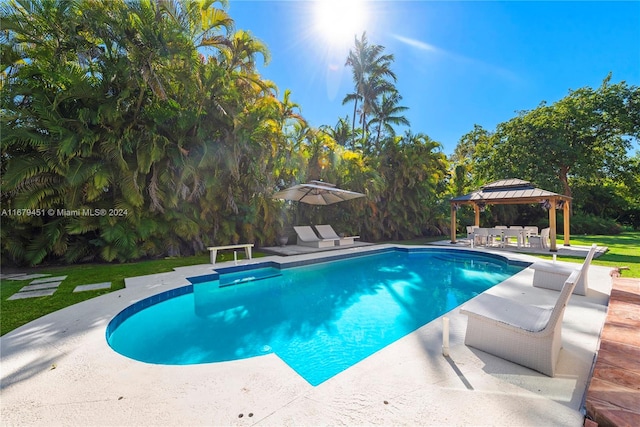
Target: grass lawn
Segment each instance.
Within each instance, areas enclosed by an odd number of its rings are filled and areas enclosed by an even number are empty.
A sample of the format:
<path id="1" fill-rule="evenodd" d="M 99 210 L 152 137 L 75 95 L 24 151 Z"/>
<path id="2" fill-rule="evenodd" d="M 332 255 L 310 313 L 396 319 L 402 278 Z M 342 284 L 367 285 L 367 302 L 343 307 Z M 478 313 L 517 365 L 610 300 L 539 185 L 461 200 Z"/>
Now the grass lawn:
<path id="1" fill-rule="evenodd" d="M 609 251 L 592 261 L 593 265 L 609 267 L 620 267 L 624 266 L 629 267 L 629 271 L 622 271 L 622 277 L 629 277 L 640 278 L 640 232 L 626 232 L 616 236 L 602 236 L 598 235 L 590 236 L 571 236 L 571 245 L 580 246 L 591 246 L 594 242 L 599 246 L 607 246 Z M 562 261 L 573 261 L 577 263 L 582 263 L 584 259 L 571 257 L 571 258 L 562 256 Z M 559 236 L 557 241 L 561 243 L 564 236 Z M 540 257 L 550 258 L 553 256 L 549 255 Z"/>
<path id="2" fill-rule="evenodd" d="M 29 272 L 49 274 L 55 276 L 68 275 L 52 296 L 7 301 L 8 298 L 28 283 L 27 281 L 0 280 L 0 336 L 14 329 L 44 315 L 91 298 L 124 288 L 124 278 L 171 271 L 176 267 L 209 263 L 209 253 L 196 256 L 148 261 L 124 264 L 95 264 L 29 268 Z M 631 270 L 623 272 L 623 277 L 631 277 L 640 278 L 640 232 L 626 232 L 616 236 L 572 236 L 571 245 L 589 246 L 593 243 L 610 248 L 608 252 L 593 261 L 594 265 L 613 267 L 628 266 Z M 96 283 L 111 282 L 111 289 L 73 293 L 73 289 L 78 285 Z M 441 237 L 389 243 L 420 244 L 441 240 Z M 232 253 L 218 253 L 218 262 L 234 259 Z M 578 257 L 572 258 L 563 256 L 561 260 L 582 263 L 583 259 Z M 258 251 L 254 251 L 254 257 L 265 256 Z M 541 258 L 551 258 L 551 255 L 542 255 Z"/>

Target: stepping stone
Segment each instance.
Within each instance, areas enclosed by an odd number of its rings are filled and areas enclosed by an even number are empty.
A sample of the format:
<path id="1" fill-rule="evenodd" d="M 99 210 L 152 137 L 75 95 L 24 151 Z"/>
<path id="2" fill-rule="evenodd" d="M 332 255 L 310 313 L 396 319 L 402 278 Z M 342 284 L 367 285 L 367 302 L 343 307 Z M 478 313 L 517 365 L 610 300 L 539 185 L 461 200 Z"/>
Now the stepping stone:
<path id="1" fill-rule="evenodd" d="M 12 300 L 30 298 L 53 295 L 58 288 L 49 289 L 39 290 L 27 292 L 18 292 L 7 299 Z"/>
<path id="2" fill-rule="evenodd" d="M 73 292 L 78 292 L 95 290 L 106 289 L 111 287 L 111 282 L 102 282 L 104 283 L 100 283 L 83 285 L 76 286 L 76 287 Z"/>
<path id="3" fill-rule="evenodd" d="M 9 280 L 28 280 L 40 278 L 48 276 L 50 276 L 50 274 L 30 274 L 28 275 L 20 275 L 15 277 L 11 277 L 7 279 Z"/>
<path id="4" fill-rule="evenodd" d="M 36 280 L 34 280 L 29 284 L 34 285 L 49 282 L 60 282 L 67 278 L 67 276 L 60 276 L 56 277 L 49 277 Z"/>
<path id="5" fill-rule="evenodd" d="M 58 281 L 60 282 L 51 282 L 39 284 L 33 284 L 22 287 L 19 292 L 25 292 L 42 290 L 47 289 L 57 289 L 57 288 L 62 282 Z"/>
<path id="6" fill-rule="evenodd" d="M 13 274 L 0 274 L 0 279 L 3 280 L 9 279 L 18 280 L 17 277 L 27 275 L 24 273 L 15 273 Z"/>

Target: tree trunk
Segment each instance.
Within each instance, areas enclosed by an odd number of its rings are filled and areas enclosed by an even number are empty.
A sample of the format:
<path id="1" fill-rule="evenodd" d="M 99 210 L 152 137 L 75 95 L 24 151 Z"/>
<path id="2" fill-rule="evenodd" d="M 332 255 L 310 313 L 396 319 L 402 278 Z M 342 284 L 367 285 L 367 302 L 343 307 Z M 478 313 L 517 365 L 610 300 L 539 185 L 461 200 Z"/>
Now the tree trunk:
<path id="1" fill-rule="evenodd" d="M 358 101 L 357 96 L 354 102 L 353 122 L 352 129 L 352 149 L 355 149 L 355 128 L 357 109 L 357 105 Z"/>
<path id="2" fill-rule="evenodd" d="M 563 194 L 568 197 L 572 197 L 572 192 L 568 182 L 568 177 L 569 167 L 567 166 L 561 166 L 559 174 L 559 178 L 563 186 Z"/>
<path id="3" fill-rule="evenodd" d="M 572 192 L 568 182 L 568 178 L 569 166 L 561 166 L 559 174 L 559 178 L 563 186 L 563 194 L 568 197 L 572 197 Z M 572 215 L 573 213 L 573 203 L 570 203 L 570 210 L 569 214 Z"/>

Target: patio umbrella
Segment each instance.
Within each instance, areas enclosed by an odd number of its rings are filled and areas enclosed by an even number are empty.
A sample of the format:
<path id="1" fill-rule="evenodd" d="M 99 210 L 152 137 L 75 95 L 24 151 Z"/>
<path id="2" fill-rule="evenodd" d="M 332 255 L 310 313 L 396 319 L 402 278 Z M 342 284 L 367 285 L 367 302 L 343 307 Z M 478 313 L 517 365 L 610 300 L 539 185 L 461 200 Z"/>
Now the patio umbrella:
<path id="1" fill-rule="evenodd" d="M 360 197 L 364 197 L 364 194 L 336 188 L 335 184 L 331 184 L 320 181 L 311 181 L 308 183 L 300 184 L 281 190 L 273 195 L 273 199 L 279 199 L 297 201 L 313 205 L 327 205 Z"/>

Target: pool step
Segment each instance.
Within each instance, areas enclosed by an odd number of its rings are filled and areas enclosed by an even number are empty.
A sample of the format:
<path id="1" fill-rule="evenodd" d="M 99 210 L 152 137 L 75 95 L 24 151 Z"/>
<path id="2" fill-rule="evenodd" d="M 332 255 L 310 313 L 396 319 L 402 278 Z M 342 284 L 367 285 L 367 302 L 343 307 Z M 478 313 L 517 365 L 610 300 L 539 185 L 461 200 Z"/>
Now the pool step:
<path id="1" fill-rule="evenodd" d="M 247 273 L 248 275 L 243 277 L 239 277 L 235 274 L 231 277 L 225 278 L 225 275 L 220 276 L 220 280 L 219 288 L 225 287 L 232 286 L 255 281 L 260 280 L 282 276 L 281 272 L 265 271 L 253 271 L 255 272 L 248 271 Z"/>

